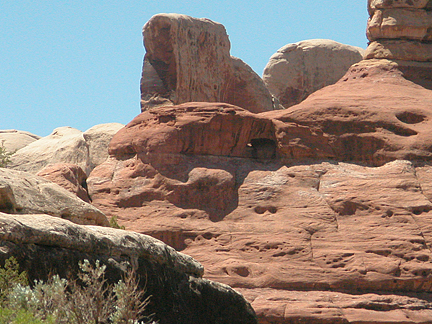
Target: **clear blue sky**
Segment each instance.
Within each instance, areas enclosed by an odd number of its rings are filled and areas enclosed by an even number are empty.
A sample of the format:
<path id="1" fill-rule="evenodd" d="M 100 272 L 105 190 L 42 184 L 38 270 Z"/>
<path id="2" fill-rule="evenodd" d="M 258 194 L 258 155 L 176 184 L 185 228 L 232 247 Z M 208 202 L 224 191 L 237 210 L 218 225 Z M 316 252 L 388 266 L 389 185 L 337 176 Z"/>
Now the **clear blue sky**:
<path id="1" fill-rule="evenodd" d="M 366 48 L 365 28 L 367 19 L 367 0 L 270 0 L 262 1 L 232 0 L 228 1 L 132 0 L 123 1 L 63 0 L 1 0 L 0 5 L 0 113 L 0 129 L 14 129 L 25 130 L 41 136 L 46 136 L 55 128 L 61 126 L 71 126 L 84 131 L 94 125 L 109 122 L 119 122 L 125 124 L 140 113 L 140 102 L 139 84 L 144 51 L 141 32 L 142 27 L 154 14 L 175 12 L 201 18 L 205 17 L 223 24 L 226 28 L 231 40 L 231 54 L 244 60 L 260 75 L 272 54 L 286 44 L 313 38 L 324 38 Z"/>

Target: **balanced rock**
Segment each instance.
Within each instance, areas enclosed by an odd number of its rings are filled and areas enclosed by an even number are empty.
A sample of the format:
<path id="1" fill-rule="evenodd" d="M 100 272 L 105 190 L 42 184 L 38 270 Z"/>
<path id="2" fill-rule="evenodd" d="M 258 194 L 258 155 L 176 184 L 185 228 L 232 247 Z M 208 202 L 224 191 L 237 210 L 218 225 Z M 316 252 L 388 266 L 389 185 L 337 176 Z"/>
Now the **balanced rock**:
<path id="1" fill-rule="evenodd" d="M 328 85 L 333 84 L 339 80 L 347 71 L 352 64 L 359 62 L 362 58 L 364 50 L 357 47 L 341 44 L 335 41 L 319 39 L 314 39 L 286 45 L 277 51 L 270 59 L 264 71 L 263 80 L 273 96 L 277 98 L 282 106 L 286 108 L 301 102 L 312 93 Z"/>
<path id="2" fill-rule="evenodd" d="M 378 0 L 370 0 L 368 4 L 370 17 L 367 28 L 367 35 L 371 43 L 365 54 L 365 58 L 369 59 L 373 58 L 411 61 L 432 62 L 432 46 L 429 41 L 432 41 L 432 1 L 426 0 L 411 1 L 405 0 L 386 1 Z"/>
<path id="3" fill-rule="evenodd" d="M 41 177 L 25 172 L 0 168 L 0 211 L 12 214 L 46 214 L 66 219 L 78 224 L 108 226 L 109 223 L 106 217 L 100 210 L 78 198 L 77 196 L 56 184 Z"/>
<path id="4" fill-rule="evenodd" d="M 90 198 L 87 191 L 87 184 L 86 182 L 87 176 L 83 170 L 78 166 L 73 164 L 61 163 L 57 163 L 55 164 L 49 165 L 38 172 L 37 175 L 55 183 L 72 193 L 84 201 L 90 203 Z"/>
<path id="5" fill-rule="evenodd" d="M 35 174 L 48 165 L 58 163 L 68 163 L 76 165 L 83 169 L 87 175 L 97 165 L 103 162 L 108 156 L 108 151 L 107 146 L 112 137 L 124 125 L 116 123 L 110 124 L 103 124 L 95 126 L 84 132 L 71 127 L 61 127 L 57 128 L 48 136 L 44 137 L 39 140 L 24 147 L 16 152 L 11 158 L 11 163 L 7 166 L 13 169 L 34 173 Z"/>
<path id="6" fill-rule="evenodd" d="M 0 146 L 3 145 L 7 152 L 15 152 L 20 149 L 41 138 L 40 137 L 31 133 L 25 131 L 13 130 L 0 130 Z"/>
<path id="7" fill-rule="evenodd" d="M 150 302 L 145 309 L 146 315 L 153 315 L 152 318 L 159 323 L 177 323 L 181 324 L 216 323 L 251 324 L 257 323 L 253 310 L 243 297 L 228 286 L 207 280 L 202 278 L 203 266 L 190 257 L 178 252 L 152 237 L 132 232 L 95 226 L 80 226 L 65 220 L 44 215 L 8 215 L 0 212 L 0 259 L 2 263 L 12 255 L 17 259 L 23 270 L 27 271 L 31 280 L 46 280 L 53 272 L 64 278 L 75 278 L 78 271 L 78 263 L 86 259 L 93 263 L 98 259 L 106 268 L 106 278 L 111 283 L 117 282 L 122 276 L 127 268 L 133 268 L 139 279 L 139 288 L 146 291 L 145 297 L 150 296 Z"/>
<path id="8" fill-rule="evenodd" d="M 152 107 L 163 106 L 195 101 L 208 102 L 223 102 L 236 105 L 255 113 L 274 109 L 272 98 L 260 77 L 245 63 L 239 59 L 230 56 L 230 43 L 224 26 L 208 19 L 199 19 L 177 14 L 159 14 L 152 17 L 143 28 L 144 43 L 146 51 L 141 82 L 141 99 L 142 111 Z"/>

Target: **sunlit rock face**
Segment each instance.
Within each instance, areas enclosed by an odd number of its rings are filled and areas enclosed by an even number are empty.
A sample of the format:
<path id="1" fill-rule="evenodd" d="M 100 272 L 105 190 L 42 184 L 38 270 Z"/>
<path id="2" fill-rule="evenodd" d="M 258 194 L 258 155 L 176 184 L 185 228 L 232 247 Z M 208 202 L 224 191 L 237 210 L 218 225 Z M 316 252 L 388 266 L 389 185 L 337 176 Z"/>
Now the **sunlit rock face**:
<path id="1" fill-rule="evenodd" d="M 274 109 L 272 97 L 259 76 L 243 61 L 230 55 L 230 42 L 224 26 L 208 19 L 200 19 L 178 14 L 159 14 L 152 17 L 145 25 L 143 29 L 144 44 L 146 49 L 141 82 L 141 101 L 142 111 L 152 107 L 163 106 L 195 101 L 208 102 L 223 102 L 236 105 L 255 113 Z"/>

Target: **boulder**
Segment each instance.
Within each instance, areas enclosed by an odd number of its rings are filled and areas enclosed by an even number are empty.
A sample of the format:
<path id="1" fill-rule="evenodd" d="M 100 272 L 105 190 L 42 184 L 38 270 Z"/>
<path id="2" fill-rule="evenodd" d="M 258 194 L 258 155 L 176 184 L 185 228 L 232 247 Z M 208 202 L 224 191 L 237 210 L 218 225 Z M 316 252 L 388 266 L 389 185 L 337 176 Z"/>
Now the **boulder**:
<path id="1" fill-rule="evenodd" d="M 8 215 L 0 212 L 0 260 L 2 264 L 8 257 L 13 256 L 17 259 L 22 269 L 28 272 L 31 280 L 45 280 L 54 273 L 66 278 L 75 278 L 78 271 L 78 262 L 87 259 L 92 263 L 98 260 L 107 267 L 106 276 L 110 283 L 117 282 L 127 268 L 133 268 L 139 279 L 140 288 L 146 290 L 146 297 L 150 296 L 150 303 L 146 308 L 146 313 L 159 323 L 197 324 L 202 323 L 240 323 L 248 324 L 257 323 L 253 310 L 243 297 L 228 286 L 207 280 L 202 278 L 203 266 L 190 257 L 178 252 L 161 242 L 149 236 L 122 230 L 92 226 L 77 225 L 65 220 L 44 215 Z"/>
<path id="2" fill-rule="evenodd" d="M 17 151 L 11 158 L 11 163 L 7 166 L 13 169 L 27 172 L 36 173 L 48 165 L 61 162 L 75 164 L 79 166 L 86 172 L 90 172 L 89 155 L 89 149 L 81 131 L 71 127 L 58 127 L 51 134 Z"/>
<path id="3" fill-rule="evenodd" d="M 141 82 L 141 101 L 142 111 L 152 107 L 163 106 L 195 101 L 208 102 L 223 102 L 236 105 L 255 113 L 274 109 L 272 98 L 260 77 L 245 63 L 239 59 L 230 56 L 230 43 L 224 26 L 208 19 L 199 19 L 177 14 L 159 14 L 152 17 L 143 27 L 144 44 L 146 51 Z"/>
<path id="4" fill-rule="evenodd" d="M 357 47 L 341 44 L 335 41 L 320 39 L 314 39 L 286 45 L 277 51 L 270 59 L 264 71 L 263 80 L 273 96 L 277 98 L 282 106 L 286 108 L 299 103 L 309 96 L 312 93 L 328 85 L 336 83 L 347 71 L 351 65 L 360 61 L 362 57 L 364 50 Z"/>
<path id="5" fill-rule="evenodd" d="M 107 150 L 109 143 L 114 135 L 125 125 L 118 123 L 108 123 L 106 124 L 102 124 L 96 125 L 92 127 L 83 133 L 83 136 L 89 148 L 89 162 L 91 170 L 98 165 L 104 162 L 108 157 L 108 150 Z"/>
<path id="6" fill-rule="evenodd" d="M 39 171 L 36 175 L 44 178 L 52 182 L 57 184 L 70 192 L 74 194 L 85 202 L 90 203 L 91 199 L 88 195 L 87 189 L 87 185 L 86 181 L 87 177 L 85 173 L 79 166 L 71 164 L 63 163 L 57 163 L 55 164 L 51 164 Z"/>
<path id="7" fill-rule="evenodd" d="M 369 40 L 373 41 L 381 39 L 408 39 L 420 41 L 425 40 L 432 40 L 432 11 L 395 8 L 393 9 L 389 9 L 375 10 L 372 17 L 369 19 L 367 29 L 367 35 Z"/>
<path id="8" fill-rule="evenodd" d="M 16 130 L 0 130 L 0 146 L 3 145 L 7 152 L 15 152 L 20 149 L 39 139 L 41 137 L 28 132 Z"/>
<path id="9" fill-rule="evenodd" d="M 78 224 L 109 226 L 109 223 L 105 215 L 99 210 L 93 206 L 83 201 L 73 194 L 56 184 L 41 177 L 25 172 L 0 168 L 0 212 L 4 212 L 12 214 L 46 214 L 66 219 Z"/>
<path id="10" fill-rule="evenodd" d="M 83 169 L 87 175 L 97 165 L 103 162 L 108 156 L 107 146 L 112 137 L 123 125 L 116 123 L 105 124 L 97 125 L 84 132 L 71 127 L 61 127 L 57 128 L 48 136 L 42 138 L 36 142 L 30 144 L 16 152 L 11 158 L 11 163 L 7 166 L 13 169 L 34 173 L 35 174 L 48 165 L 58 163 L 67 163 L 76 165 Z"/>

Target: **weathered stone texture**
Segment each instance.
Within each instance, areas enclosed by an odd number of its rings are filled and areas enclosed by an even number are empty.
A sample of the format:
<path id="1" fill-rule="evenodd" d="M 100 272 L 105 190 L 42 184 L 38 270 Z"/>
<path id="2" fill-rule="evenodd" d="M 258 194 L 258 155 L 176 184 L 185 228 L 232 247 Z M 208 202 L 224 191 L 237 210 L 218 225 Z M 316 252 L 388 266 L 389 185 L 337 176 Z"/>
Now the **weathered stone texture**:
<path id="1" fill-rule="evenodd" d="M 315 39 L 287 45 L 278 50 L 270 59 L 264 71 L 263 80 L 273 96 L 279 100 L 280 104 L 286 108 L 299 103 L 305 99 L 312 93 L 328 85 L 336 83 L 347 71 L 352 64 L 359 62 L 362 58 L 364 50 L 357 47 L 341 44 L 335 41 L 320 39 Z"/>
<path id="2" fill-rule="evenodd" d="M 109 223 L 106 217 L 100 210 L 78 198 L 75 194 L 73 194 L 56 184 L 41 177 L 25 172 L 0 168 L 0 211 L 12 214 L 47 214 L 66 219 L 78 224 L 82 224 L 108 226 Z"/>
<path id="3" fill-rule="evenodd" d="M 38 172 L 37 175 L 57 184 L 75 195 L 84 201 L 89 203 L 91 199 L 90 198 L 87 191 L 87 186 L 86 182 L 87 176 L 83 170 L 79 166 L 71 164 L 65 163 L 57 163 L 49 165 Z"/>
<path id="4" fill-rule="evenodd" d="M 85 132 L 69 127 L 60 127 L 56 129 L 49 135 L 18 150 L 11 158 L 10 168 L 22 171 L 30 172 L 35 174 L 48 165 L 58 163 L 67 163 L 74 164 L 82 168 L 88 174 L 97 165 L 103 162 L 108 156 L 108 152 L 107 147 L 112 137 L 123 125 L 116 123 L 96 125 Z"/>
<path id="5" fill-rule="evenodd" d="M 160 14 L 152 17 L 143 28 L 144 43 L 146 51 L 143 68 L 141 84 L 142 111 L 155 106 L 178 104 L 195 101 L 208 102 L 224 102 L 236 105 L 256 113 L 274 109 L 271 95 L 258 75 L 248 66 L 240 60 L 230 56 L 230 43 L 224 26 L 208 19 L 199 19 L 177 14 Z"/>
<path id="6" fill-rule="evenodd" d="M 133 268 L 138 276 L 140 288 L 145 289 L 146 297 L 150 296 L 150 303 L 146 308 L 146 314 L 151 315 L 156 322 L 163 324 L 177 323 L 182 324 L 220 323 L 251 324 L 257 323 L 254 311 L 241 295 L 226 285 L 213 282 L 202 278 L 203 266 L 190 257 L 178 252 L 152 237 L 127 231 L 95 226 L 80 226 L 64 220 L 44 215 L 9 215 L 0 213 L 0 262 L 3 263 L 11 255 L 15 256 L 23 269 L 29 273 L 30 279 L 45 280 L 54 273 L 66 278 L 74 278 L 78 270 L 78 262 L 88 259 L 92 263 L 98 260 L 107 267 L 106 276 L 110 283 L 117 282 L 128 268 Z"/>
<path id="7" fill-rule="evenodd" d="M 426 0 L 413 1 L 403 0 L 392 0 L 388 1 L 378 0 L 370 0 L 368 3 L 370 17 L 368 21 L 367 30 L 368 39 L 372 42 L 368 48 L 365 55 L 365 59 L 386 59 L 412 61 L 428 62 L 432 61 L 432 48 L 430 43 L 432 40 L 432 1 Z"/>
<path id="8" fill-rule="evenodd" d="M 16 130 L 0 130 L 0 145 L 3 145 L 7 152 L 15 152 L 20 149 L 39 139 L 41 137 L 28 132 Z"/>

